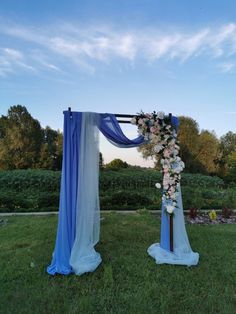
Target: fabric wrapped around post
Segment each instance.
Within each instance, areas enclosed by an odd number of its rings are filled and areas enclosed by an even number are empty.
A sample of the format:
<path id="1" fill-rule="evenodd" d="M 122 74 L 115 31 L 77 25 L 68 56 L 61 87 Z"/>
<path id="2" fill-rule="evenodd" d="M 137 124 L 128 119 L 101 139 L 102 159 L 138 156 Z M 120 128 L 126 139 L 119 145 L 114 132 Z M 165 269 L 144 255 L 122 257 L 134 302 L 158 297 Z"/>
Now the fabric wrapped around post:
<path id="1" fill-rule="evenodd" d="M 179 183 L 178 189 L 179 191 L 177 203 L 177 207 L 173 215 L 173 253 L 170 249 L 170 230 L 169 215 L 165 209 L 165 202 L 162 201 L 161 216 L 161 230 L 160 243 L 156 243 L 151 245 L 148 249 L 148 254 L 155 259 L 157 264 L 162 264 L 164 263 L 169 264 L 184 265 L 188 266 L 197 265 L 199 260 L 199 254 L 192 251 L 191 247 L 189 243 L 188 236 L 186 231 L 183 210 L 182 198 L 181 189 Z M 172 123 L 177 131 L 179 123 L 178 118 L 172 116 Z"/>
<path id="2" fill-rule="evenodd" d="M 78 167 L 80 160 L 79 147 L 81 136 L 81 125 L 82 113 L 78 112 L 72 112 L 64 111 L 64 129 L 63 134 L 64 138 L 63 143 L 63 159 L 61 179 L 60 199 L 57 234 L 55 247 L 51 264 L 47 269 L 47 271 L 51 276 L 57 273 L 66 275 L 72 272 L 72 268 L 69 262 L 72 248 L 74 242 L 76 229 L 76 207 L 78 184 Z"/>
<path id="3" fill-rule="evenodd" d="M 62 171 L 59 215 L 56 243 L 51 264 L 47 269 L 47 272 L 52 275 L 57 273 L 66 275 L 73 272 L 79 275 L 88 272 L 94 271 L 102 261 L 100 254 L 95 251 L 95 246 L 99 240 L 100 226 L 100 214 L 98 184 L 99 172 L 99 162 L 98 131 L 100 130 L 107 139 L 113 144 L 122 148 L 136 147 L 146 142 L 142 135 L 133 140 L 128 139 L 124 134 L 114 114 L 102 114 L 87 112 L 71 112 L 65 111 L 64 116 L 63 166 Z M 188 240 L 184 224 L 182 201 L 180 191 L 178 203 L 179 208 L 174 217 L 174 254 L 170 253 L 167 245 L 169 229 L 166 223 L 166 214 L 162 205 L 161 247 L 158 243 L 153 245 L 148 249 L 149 254 L 155 258 L 158 263 L 165 263 L 180 264 L 193 265 L 197 263 L 198 259 L 198 253 L 192 253 Z M 173 117 L 175 123 L 179 122 Z"/>
<path id="4" fill-rule="evenodd" d="M 174 249 L 172 253 L 169 249 L 168 226 L 168 214 L 164 210 L 164 205 L 163 203 L 162 208 L 161 243 L 154 243 L 148 248 L 148 252 L 150 256 L 154 258 L 157 264 L 165 264 L 184 265 L 188 266 L 197 265 L 199 260 L 199 254 L 192 251 L 188 238 L 185 226 L 183 210 L 181 189 L 179 185 L 179 193 L 177 203 L 177 208 L 174 213 L 173 220 L 173 237 L 174 241 L 173 245 Z"/>
<path id="5" fill-rule="evenodd" d="M 47 268 L 47 272 L 52 275 L 56 273 L 67 275 L 72 272 L 80 275 L 86 272 L 94 271 L 101 262 L 101 255 L 95 251 L 94 247 L 99 240 L 100 224 L 100 215 L 98 185 L 99 171 L 99 162 L 98 131 L 99 129 L 110 142 L 119 147 L 135 147 L 145 142 L 141 136 L 133 140 L 128 139 L 123 133 L 118 122 L 114 114 L 101 114 L 88 112 L 78 113 L 72 112 L 70 118 L 70 112 L 65 112 L 64 129 L 63 160 L 63 166 L 61 184 L 59 219 L 56 244 L 51 265 Z M 71 204 L 67 207 L 65 204 Z"/>

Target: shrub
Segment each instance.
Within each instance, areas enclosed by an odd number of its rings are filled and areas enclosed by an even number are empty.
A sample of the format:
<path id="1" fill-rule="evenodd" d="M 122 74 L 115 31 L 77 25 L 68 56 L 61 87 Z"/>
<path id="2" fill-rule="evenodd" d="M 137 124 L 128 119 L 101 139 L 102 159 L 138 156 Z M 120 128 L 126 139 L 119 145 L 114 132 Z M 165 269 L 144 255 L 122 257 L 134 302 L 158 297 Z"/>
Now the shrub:
<path id="1" fill-rule="evenodd" d="M 191 219 L 195 219 L 197 216 L 197 208 L 190 208 L 189 211 L 189 216 Z"/>
<path id="2" fill-rule="evenodd" d="M 215 210 L 211 210 L 208 214 L 211 220 L 213 221 L 217 219 L 217 215 Z"/>
<path id="3" fill-rule="evenodd" d="M 106 165 L 106 168 L 115 170 L 116 169 L 128 168 L 129 164 L 128 166 L 127 162 L 125 162 L 120 159 L 115 159 L 113 160 L 109 163 Z"/>
<path id="4" fill-rule="evenodd" d="M 230 216 L 231 216 L 233 211 L 231 210 L 233 209 L 226 208 L 222 208 L 222 217 L 225 218 L 230 218 Z"/>
<path id="5" fill-rule="evenodd" d="M 111 197 L 111 200 L 112 204 L 121 205 L 147 205 L 151 203 L 148 197 L 144 195 L 142 195 L 138 193 L 134 193 L 126 191 L 117 191 L 119 192 L 115 192 Z"/>
<path id="6" fill-rule="evenodd" d="M 27 170 L 18 170 L 4 171 L 0 171 L 0 190 L 6 190 L 8 189 L 12 191 L 22 192 L 23 190 L 40 191 L 59 191 L 60 187 L 60 180 L 61 172 L 57 171 L 41 170 L 34 170 L 31 169 Z"/>

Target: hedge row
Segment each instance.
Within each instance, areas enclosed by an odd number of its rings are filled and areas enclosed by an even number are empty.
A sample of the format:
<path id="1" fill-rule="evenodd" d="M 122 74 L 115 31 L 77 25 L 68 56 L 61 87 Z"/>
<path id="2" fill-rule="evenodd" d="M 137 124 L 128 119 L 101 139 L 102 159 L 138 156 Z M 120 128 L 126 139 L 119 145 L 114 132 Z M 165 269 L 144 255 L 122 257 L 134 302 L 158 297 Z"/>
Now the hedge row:
<path id="1" fill-rule="evenodd" d="M 28 190 L 35 191 L 55 192 L 60 190 L 60 182 L 61 172 L 57 171 L 41 170 L 14 170 L 10 171 L 0 171 L 0 189 L 18 191 Z M 155 183 L 162 181 L 162 176 L 160 172 L 154 170 L 144 169 L 134 169 L 130 168 L 117 171 L 111 170 L 104 170 L 100 172 L 100 190 L 115 189 L 133 189 L 154 187 Z M 215 188 L 224 187 L 224 181 L 218 177 L 214 177 L 197 174 L 182 174 L 181 186 L 185 186 Z"/>
<path id="2" fill-rule="evenodd" d="M 11 191 L 0 191 L 0 212 L 10 212 L 33 211 L 41 211 L 58 210 L 59 202 L 59 192 L 41 192 L 32 194 L 28 191 L 19 192 Z M 109 190 L 100 194 L 100 199 L 101 209 L 106 210 L 115 210 L 120 209 L 120 210 L 144 208 L 151 209 L 161 209 L 161 193 L 155 189 L 150 189 L 149 193 L 145 190 L 126 190 L 117 191 Z M 219 209 L 225 207 L 232 208 L 236 208 L 236 191 L 231 189 L 219 191 L 211 190 L 202 190 L 186 187 L 182 187 L 183 205 L 185 209 L 193 207 L 202 208 L 212 208 Z M 225 202 L 228 198 L 230 202 L 226 203 Z"/>
<path id="3" fill-rule="evenodd" d="M 0 171 L 0 211 L 28 211 L 57 210 L 59 205 L 60 181 L 61 172 L 42 170 L 15 170 L 13 171 Z M 155 170 L 133 169 L 118 170 L 120 171 L 108 170 L 100 171 L 100 195 L 101 209 L 135 209 L 145 207 L 151 209 L 159 209 L 161 206 L 161 191 L 155 188 L 155 182 L 161 182 L 161 174 Z M 211 208 L 222 208 L 227 199 L 229 205 L 236 207 L 236 198 L 233 189 L 223 189 L 224 183 L 220 178 L 201 175 L 182 174 L 182 191 L 184 208 L 194 207 Z"/>
<path id="4" fill-rule="evenodd" d="M 61 173 L 60 171 L 40 170 L 12 170 L 10 171 L 0 171 L 0 189 L 15 191 L 31 190 L 32 191 L 46 191 L 51 192 L 60 190 L 60 181 Z"/>

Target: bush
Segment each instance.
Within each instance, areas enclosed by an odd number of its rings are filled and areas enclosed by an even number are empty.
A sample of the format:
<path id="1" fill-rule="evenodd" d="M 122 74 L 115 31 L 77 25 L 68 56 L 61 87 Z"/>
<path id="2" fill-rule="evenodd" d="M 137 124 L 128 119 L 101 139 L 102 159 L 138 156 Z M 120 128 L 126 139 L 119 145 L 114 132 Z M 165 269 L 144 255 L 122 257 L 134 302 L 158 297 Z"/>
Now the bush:
<path id="1" fill-rule="evenodd" d="M 27 170 L 18 170 L 4 171 L 0 171 L 0 190 L 6 190 L 8 189 L 12 191 L 22 192 L 23 190 L 40 191 L 59 191 L 60 187 L 60 182 L 61 172 L 57 171 L 43 170 L 36 170 L 31 169 Z"/>
<path id="2" fill-rule="evenodd" d="M 151 202 L 149 198 L 147 196 L 139 194 L 139 193 L 124 191 L 118 191 L 111 196 L 111 200 L 112 204 L 121 205 L 149 205 Z"/>
<path id="3" fill-rule="evenodd" d="M 49 208 L 49 207 L 58 208 L 59 204 L 59 193 L 55 192 L 44 192 L 33 194 L 29 193 L 26 191 L 20 193 L 12 191 L 1 191 L 0 194 L 0 211 L 4 212 L 10 210 L 11 212 L 28 211 L 37 211 L 41 208 Z"/>
<path id="4" fill-rule="evenodd" d="M 0 171 L 0 211 L 36 211 L 58 209 L 60 188 L 60 178 L 61 174 L 59 171 L 37 170 L 15 170 L 11 171 Z M 105 169 L 100 173 L 100 199 L 101 209 L 137 209 L 141 207 L 145 207 L 149 209 L 161 209 L 161 191 L 155 188 L 155 183 L 162 182 L 162 174 L 152 169 L 147 169 L 130 167 L 126 169 L 120 169 L 116 171 Z M 217 177 L 213 177 L 196 174 L 182 174 L 182 180 L 181 184 L 182 188 L 183 200 L 184 209 L 193 208 L 236 208 L 236 196 L 235 187 L 223 189 L 223 181 Z"/>
<path id="5" fill-rule="evenodd" d="M 116 170 L 124 168 L 128 168 L 129 164 L 128 166 L 127 162 L 125 162 L 120 159 L 115 159 L 113 160 L 109 163 L 106 165 L 106 168 L 115 170 L 116 168 Z"/>
<path id="6" fill-rule="evenodd" d="M 225 218 L 230 218 L 233 212 L 232 209 L 226 208 L 222 208 L 222 217 Z"/>

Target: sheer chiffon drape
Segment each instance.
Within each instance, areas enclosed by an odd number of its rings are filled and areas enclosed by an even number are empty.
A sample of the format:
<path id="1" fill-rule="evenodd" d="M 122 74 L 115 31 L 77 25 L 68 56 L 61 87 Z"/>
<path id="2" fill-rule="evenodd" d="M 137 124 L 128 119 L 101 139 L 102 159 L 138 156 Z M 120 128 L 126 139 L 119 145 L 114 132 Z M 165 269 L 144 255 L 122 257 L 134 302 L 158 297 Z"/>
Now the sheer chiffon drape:
<path id="1" fill-rule="evenodd" d="M 169 264 L 184 265 L 188 266 L 197 265 L 199 260 L 199 254 L 192 251 L 189 241 L 185 226 L 181 190 L 179 185 L 179 194 L 177 202 L 177 208 L 174 213 L 173 220 L 173 252 L 170 251 L 166 239 L 169 239 L 169 227 L 168 223 L 169 216 L 164 209 L 164 203 L 162 206 L 162 221 L 163 223 L 163 215 L 165 218 L 164 225 L 162 222 L 161 228 L 161 243 L 155 243 L 151 245 L 148 249 L 148 254 L 155 259 L 157 264 L 162 264 L 164 263 Z M 162 239 L 163 235 L 166 238 Z M 163 247 L 162 242 L 165 246 Z"/>
<path id="2" fill-rule="evenodd" d="M 64 112 L 64 129 L 63 162 L 60 199 L 59 217 L 57 237 L 51 265 L 47 268 L 47 272 L 52 275 L 56 273 L 65 274 L 72 272 L 80 275 L 86 272 L 94 271 L 102 261 L 100 254 L 94 248 L 99 241 L 100 225 L 100 215 L 98 181 L 99 181 L 99 145 L 98 134 L 100 130 L 103 134 L 112 144 L 122 148 L 136 147 L 146 142 L 142 135 L 132 140 L 128 139 L 124 134 L 114 114 L 101 114 L 89 112 L 77 113 Z M 174 217 L 174 253 L 169 252 L 168 247 L 168 219 L 162 205 L 162 224 L 161 245 L 156 243 L 149 247 L 148 252 L 155 259 L 157 263 L 162 263 L 190 265 L 195 265 L 198 260 L 198 254 L 192 252 L 185 229 L 181 193 L 180 191 L 178 203 L 179 208 Z M 173 117 L 172 122 L 177 127 L 178 119 Z"/>
<path id="3" fill-rule="evenodd" d="M 58 273 L 66 275 L 72 272 L 72 268 L 69 262 L 72 247 L 74 242 L 76 231 L 76 214 L 77 208 L 76 204 L 78 185 L 78 166 L 80 162 L 80 145 L 82 112 L 75 112 L 71 113 L 65 110 L 64 115 L 64 127 L 63 134 L 64 138 L 63 143 L 63 160 L 61 180 L 60 197 L 58 224 L 56 242 L 51 263 L 47 268 L 47 272 L 52 275 Z"/>

